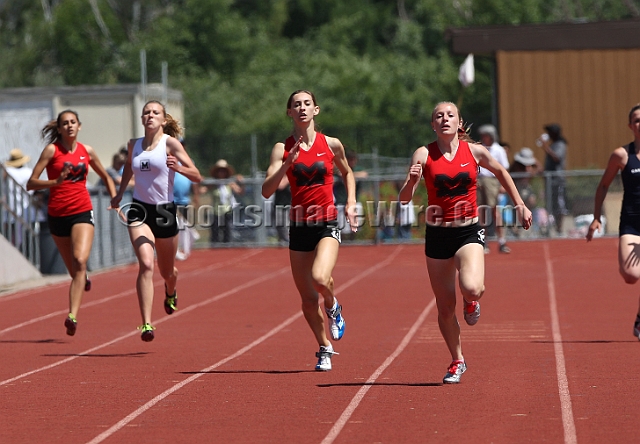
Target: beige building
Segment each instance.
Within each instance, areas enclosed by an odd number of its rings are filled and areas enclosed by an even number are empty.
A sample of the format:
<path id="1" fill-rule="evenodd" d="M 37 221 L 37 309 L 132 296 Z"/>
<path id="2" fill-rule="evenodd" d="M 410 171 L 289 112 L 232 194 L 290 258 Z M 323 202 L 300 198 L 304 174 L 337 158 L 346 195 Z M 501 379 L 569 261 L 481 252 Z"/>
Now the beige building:
<path id="1" fill-rule="evenodd" d="M 144 103 L 148 100 L 166 101 L 167 112 L 184 124 L 184 112 L 181 92 L 171 89 L 165 90 L 161 84 L 149 84 L 144 87 L 140 84 L 128 85 L 101 85 L 97 86 L 16 88 L 0 89 L 0 161 L 7 160 L 10 150 L 17 147 L 30 156 L 29 166 L 33 167 L 45 145 L 40 136 L 41 129 L 51 120 L 56 118 L 59 112 L 68 109 L 76 111 L 79 115 L 82 125 L 78 141 L 93 146 L 105 168 L 110 165 L 114 153 L 130 139 L 141 137 L 145 134 L 140 119 Z M 89 182 L 94 183 L 98 178 L 92 170 L 89 177 Z"/>
<path id="2" fill-rule="evenodd" d="M 473 53 L 475 57 L 490 57 L 495 61 L 494 94 L 494 121 L 502 139 L 509 142 L 513 152 L 525 146 L 533 148 L 539 160 L 544 159 L 544 153 L 535 147 L 535 140 L 542 133 L 544 124 L 559 123 L 569 143 L 567 169 L 604 168 L 613 149 L 631 141 L 633 136 L 627 126 L 629 109 L 640 101 L 640 83 L 637 76 L 640 71 L 640 19 L 630 20 L 589 23 L 572 23 L 506 26 L 494 26 L 451 29 L 448 33 L 454 53 L 464 55 Z"/>

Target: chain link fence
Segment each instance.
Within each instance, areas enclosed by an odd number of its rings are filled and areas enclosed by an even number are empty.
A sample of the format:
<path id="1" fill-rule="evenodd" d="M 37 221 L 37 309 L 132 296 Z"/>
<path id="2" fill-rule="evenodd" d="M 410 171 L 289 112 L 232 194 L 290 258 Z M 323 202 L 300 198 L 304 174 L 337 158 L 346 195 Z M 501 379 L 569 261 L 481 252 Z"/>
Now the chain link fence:
<path id="1" fill-rule="evenodd" d="M 422 184 L 418 187 L 410 206 L 401 206 L 397 199 L 399 190 L 405 179 L 409 160 L 381 157 L 374 153 L 359 156 L 360 166 L 368 172 L 368 176 L 358 180 L 358 200 L 359 230 L 354 234 L 345 222 L 343 208 L 338 205 L 343 244 L 368 244 L 402 242 L 423 242 L 427 201 L 426 189 Z M 273 199 L 264 199 L 260 193 L 265 174 L 255 168 L 253 176 L 241 178 L 243 192 L 236 197 L 228 218 L 212 206 L 212 189 L 236 179 L 221 180 L 207 179 L 200 185 L 199 205 L 188 207 L 186 229 L 195 230 L 199 236 L 194 248 L 213 248 L 287 246 L 283 236 L 288 224 L 288 208 L 275 204 Z M 592 218 L 595 191 L 603 171 L 599 170 L 566 171 L 560 174 L 546 173 L 528 176 L 524 173 L 513 173 L 514 180 L 521 185 L 525 182 L 531 193 L 530 208 L 534 215 L 534 225 L 528 232 L 519 227 L 508 201 L 502 201 L 500 211 L 508 239 L 535 239 L 549 237 L 583 237 Z M 28 193 L 17 201 L 11 201 L 6 177 L 0 183 L 1 201 L 2 234 L 11 241 L 45 274 L 67 273 L 47 229 L 43 209 Z M 95 270 L 135 262 L 135 255 L 129 239 L 127 227 L 116 212 L 107 210 L 110 199 L 105 189 L 93 189 L 91 194 L 96 224 L 94 242 L 89 261 L 89 270 Z M 622 185 L 619 174 L 610 187 L 603 209 L 604 235 L 617 235 L 622 196 Z M 558 214 L 552 203 L 553 187 L 556 179 L 561 179 L 565 190 L 565 208 Z M 223 226 L 228 223 L 229 236 L 226 242 L 211 242 L 214 217 Z M 24 246 L 17 246 L 15 233 L 10 226 L 12 220 L 21 222 L 24 227 L 20 228 L 29 240 Z M 19 216 L 14 210 L 25 203 L 25 198 L 30 204 Z M 131 195 L 127 192 L 122 204 L 130 203 Z"/>

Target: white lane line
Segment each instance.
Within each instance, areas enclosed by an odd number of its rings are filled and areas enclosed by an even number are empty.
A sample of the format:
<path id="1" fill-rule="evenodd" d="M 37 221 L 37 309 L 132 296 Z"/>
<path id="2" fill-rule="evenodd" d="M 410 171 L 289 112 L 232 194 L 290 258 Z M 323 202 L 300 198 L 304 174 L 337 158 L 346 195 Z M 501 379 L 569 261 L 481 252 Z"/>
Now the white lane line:
<path id="1" fill-rule="evenodd" d="M 369 378 L 359 390 L 333 426 L 326 437 L 323 439 L 322 444 L 329 444 L 333 443 L 350 418 L 353 413 L 374 383 L 378 378 L 404 350 L 416 333 L 428 315 L 435 305 L 435 299 L 433 299 L 422 312 L 396 349 Z"/>
<path id="2" fill-rule="evenodd" d="M 170 316 L 168 315 L 154 322 L 156 325 L 178 317 L 193 310 L 197 307 L 200 307 L 227 297 L 240 291 L 276 277 L 288 271 L 290 267 L 284 267 L 278 271 L 252 280 L 244 284 L 222 293 L 209 299 L 177 311 Z M 0 386 L 8 384 L 36 373 L 56 367 L 106 347 L 137 334 L 137 330 L 107 342 L 84 351 L 75 355 L 17 376 L 0 382 Z"/>
<path id="3" fill-rule="evenodd" d="M 245 260 L 261 252 L 263 250 L 255 250 L 234 259 L 208 266 L 202 269 L 194 270 L 186 272 L 179 276 L 179 280 L 195 276 L 204 272 L 207 272 Z M 59 316 L 68 314 L 68 309 L 63 309 L 8 327 L 4 329 L 0 330 L 0 335 L 44 320 Z M 82 304 L 83 309 L 109 302 L 115 299 L 135 293 L 135 287 L 133 288 L 108 297 Z M 160 287 L 165 281 L 158 281 L 154 283 L 154 287 Z M 8 299 L 2 299 L 3 303 Z M 67 281 L 66 286 L 70 285 Z M 86 294 L 84 297 L 87 298 Z"/>
<path id="4" fill-rule="evenodd" d="M 569 389 L 562 343 L 562 339 L 558 314 L 553 269 L 550 257 L 548 243 L 543 243 L 546 266 L 548 287 L 554 348 L 558 381 L 558 385 L 564 433 L 564 442 L 567 444 L 577 444 L 577 438 L 570 394 Z"/>
<path id="5" fill-rule="evenodd" d="M 124 427 L 136 418 L 150 409 L 168 396 L 204 375 L 216 368 L 240 356 L 271 337 L 302 316 L 302 312 L 298 312 L 290 317 L 267 333 L 233 354 L 193 375 L 168 389 L 164 392 L 152 399 L 117 423 L 113 426 L 90 441 L 86 444 L 97 444 L 105 440 Z M 363 272 L 357 275 L 336 289 L 335 293 L 343 291 L 347 288 L 365 277 L 390 263 L 399 253 L 404 248 L 400 246 L 383 261 Z"/>
<path id="6" fill-rule="evenodd" d="M 302 316 L 301 312 L 290 317 L 282 323 L 258 339 L 229 356 L 211 366 L 206 368 L 175 385 L 146 403 L 114 425 L 107 430 L 88 442 L 88 444 L 96 444 L 101 442 L 108 438 L 139 416 L 173 393 L 199 378 L 203 375 L 228 362 L 240 356 L 266 340 L 286 327 Z"/>

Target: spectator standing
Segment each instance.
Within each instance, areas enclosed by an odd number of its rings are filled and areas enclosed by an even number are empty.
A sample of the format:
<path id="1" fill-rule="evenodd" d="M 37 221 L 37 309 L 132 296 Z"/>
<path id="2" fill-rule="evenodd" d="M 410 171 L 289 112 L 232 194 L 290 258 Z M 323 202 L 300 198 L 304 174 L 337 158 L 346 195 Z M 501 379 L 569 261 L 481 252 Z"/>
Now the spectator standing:
<path id="1" fill-rule="evenodd" d="M 179 231 L 178 236 L 178 246 L 176 254 L 176 259 L 181 260 L 185 260 L 189 257 L 192 250 L 193 244 L 199 238 L 199 234 L 191 225 L 197 213 L 197 209 L 199 205 L 198 192 L 198 184 L 192 181 L 181 173 L 176 172 L 174 178 L 174 201 L 177 206 L 177 215 Z"/>
<path id="2" fill-rule="evenodd" d="M 562 234 L 563 219 L 565 215 L 569 214 L 566 202 L 566 181 L 565 177 L 562 173 L 565 171 L 566 165 L 567 147 L 568 143 L 562 134 L 562 129 L 559 124 L 553 123 L 544 126 L 545 132 L 536 140 L 536 145 L 544 150 L 545 156 L 544 171 L 554 173 L 551 177 L 551 215 L 553 216 L 557 233 Z"/>
<path id="3" fill-rule="evenodd" d="M 338 212 L 338 224 L 341 229 L 343 239 L 354 240 L 356 231 L 351 229 L 350 225 L 347 223 L 347 219 L 345 213 L 345 208 L 347 201 L 347 192 L 345 184 L 341 175 L 334 171 L 334 183 L 333 187 L 334 199 Z M 368 176 L 368 172 L 358 165 L 358 156 L 356 152 L 352 150 L 346 150 L 345 154 L 347 162 L 353 173 L 354 178 L 356 182 L 356 214 L 363 214 L 362 204 L 358 201 L 362 184 L 361 179 L 366 179 Z"/>
<path id="4" fill-rule="evenodd" d="M 7 184 L 9 200 L 8 204 L 11 209 L 19 217 L 24 217 L 30 221 L 34 220 L 27 217 L 30 205 L 30 201 L 25 195 L 27 183 L 32 173 L 32 169 L 26 165 L 30 160 L 30 156 L 25 155 L 18 147 L 10 151 L 10 157 L 4 164 L 6 172 L 14 181 L 9 180 Z M 13 244 L 16 248 L 20 249 L 22 242 L 22 223 L 18 220 L 13 220 L 13 216 L 7 219 L 13 223 Z M 33 190 L 28 193 L 33 196 Z M 18 184 L 17 188 L 13 181 Z"/>
<path id="5" fill-rule="evenodd" d="M 119 186 L 122 178 L 121 170 L 126 162 L 126 155 L 119 151 L 112 156 L 112 161 L 111 166 L 107 167 L 106 170 L 107 173 L 111 178 L 116 186 Z M 104 180 L 100 179 L 97 184 L 99 186 L 105 186 Z"/>
<path id="6" fill-rule="evenodd" d="M 242 176 L 238 175 L 236 177 L 234 168 L 224 159 L 219 159 L 210 170 L 211 177 L 224 182 L 215 184 L 212 189 L 213 223 L 211 229 L 211 237 L 210 239 L 212 243 L 223 242 L 227 243 L 232 240 L 233 218 L 233 208 L 238 205 L 236 196 L 243 194 Z"/>
<path id="7" fill-rule="evenodd" d="M 499 247 L 499 252 L 507 254 L 511 251 L 506 242 L 504 227 L 501 218 L 497 211 L 498 197 L 501 191 L 501 184 L 493 173 L 488 168 L 480 167 L 478 175 L 478 189 L 477 193 L 478 199 L 477 205 L 485 205 L 491 208 L 492 219 L 495 225 L 495 232 L 498 239 Z M 498 133 L 495 126 L 488 124 L 481 126 L 478 130 L 481 140 L 482 145 L 488 150 L 492 157 L 505 169 L 509 169 L 509 163 L 505 149 L 499 143 Z M 484 249 L 485 254 L 491 252 L 486 242 Z"/>

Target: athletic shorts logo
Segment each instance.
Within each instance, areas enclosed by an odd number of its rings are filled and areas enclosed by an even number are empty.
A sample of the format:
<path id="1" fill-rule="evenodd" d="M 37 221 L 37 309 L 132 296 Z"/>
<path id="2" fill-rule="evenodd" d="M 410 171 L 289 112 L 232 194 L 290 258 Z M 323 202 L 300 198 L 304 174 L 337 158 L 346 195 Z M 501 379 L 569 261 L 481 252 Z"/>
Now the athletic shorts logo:
<path id="1" fill-rule="evenodd" d="M 339 228 L 337 227 L 333 227 L 335 228 L 331 228 L 331 234 L 340 244 L 341 242 L 341 233 Z"/>
<path id="2" fill-rule="evenodd" d="M 141 160 L 140 166 L 140 170 L 143 171 L 150 171 L 150 161 L 148 160 Z"/>
<path id="3" fill-rule="evenodd" d="M 91 224 L 95 225 L 94 216 L 94 211 L 92 210 L 90 210 L 90 220 Z"/>
<path id="4" fill-rule="evenodd" d="M 477 234 L 478 234 L 478 238 L 482 243 L 484 246 L 485 242 L 485 229 L 483 228 L 484 229 L 480 229 Z"/>

